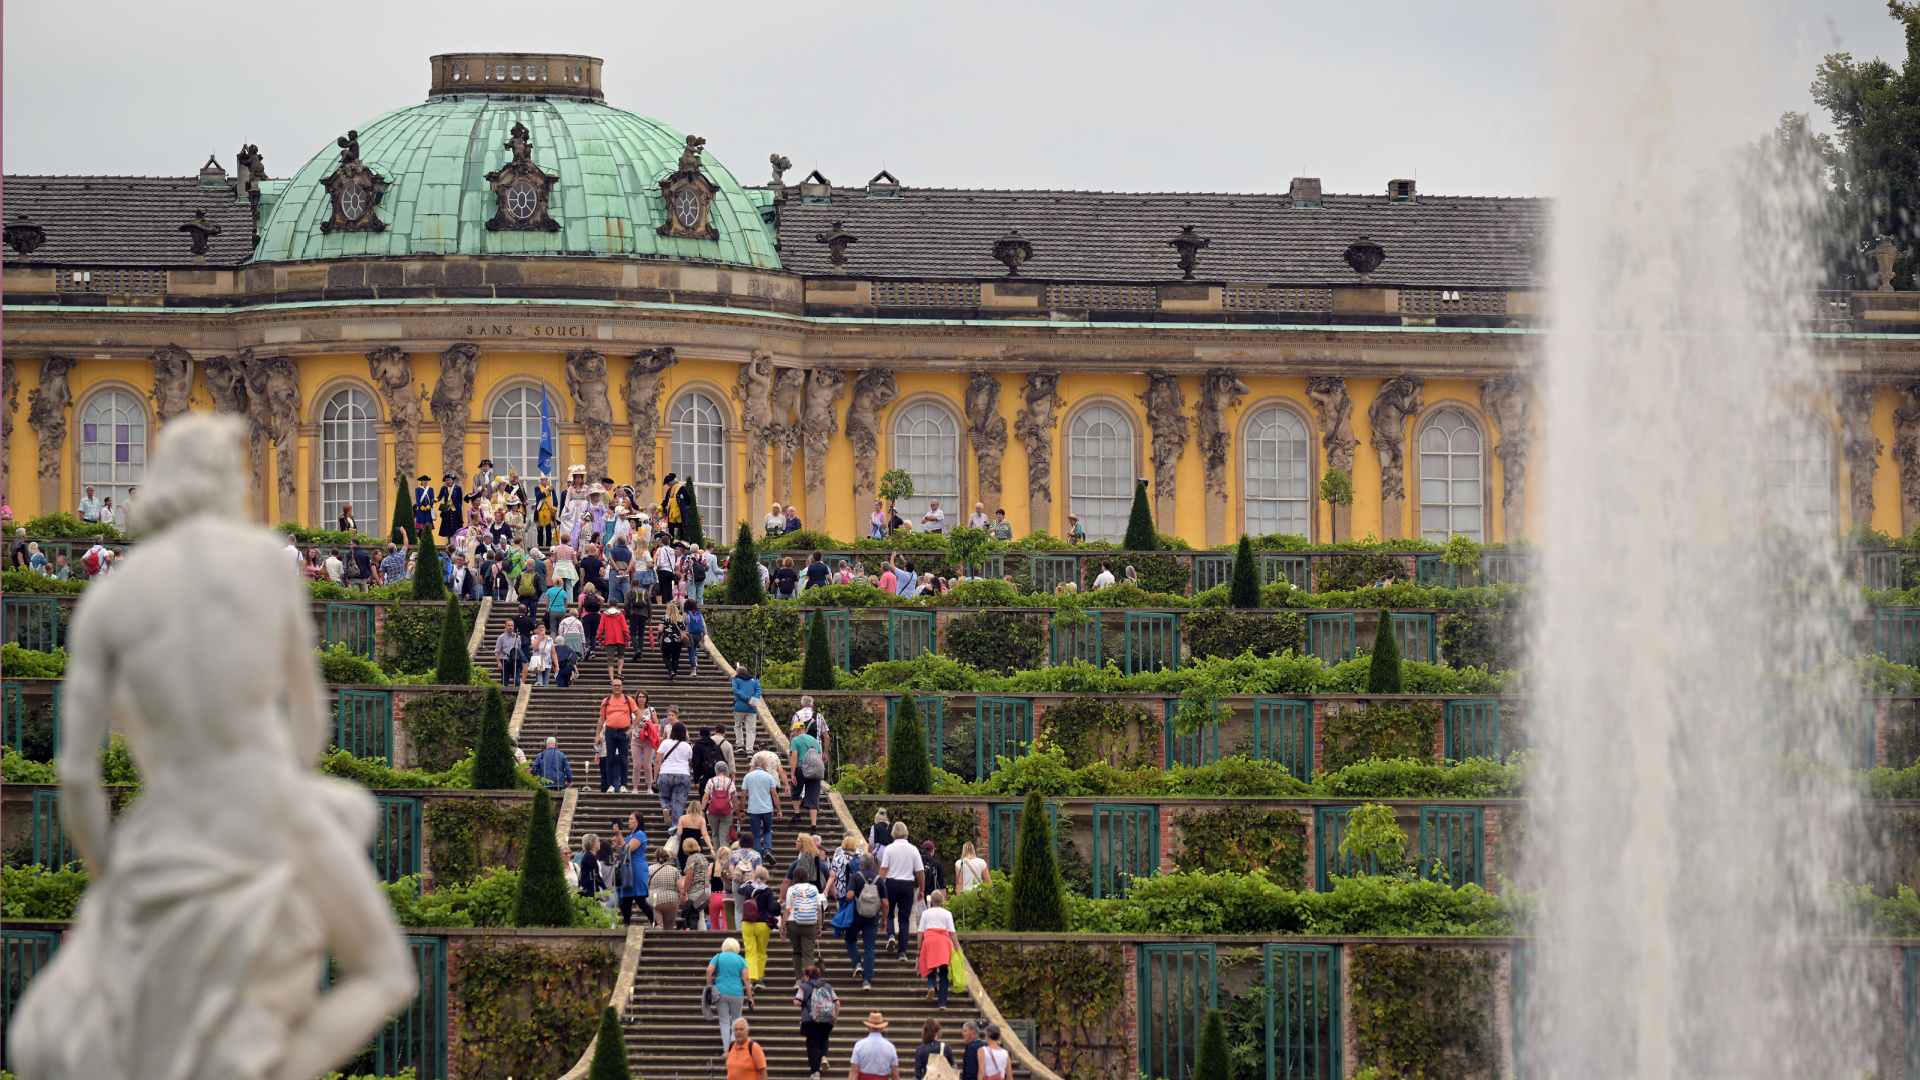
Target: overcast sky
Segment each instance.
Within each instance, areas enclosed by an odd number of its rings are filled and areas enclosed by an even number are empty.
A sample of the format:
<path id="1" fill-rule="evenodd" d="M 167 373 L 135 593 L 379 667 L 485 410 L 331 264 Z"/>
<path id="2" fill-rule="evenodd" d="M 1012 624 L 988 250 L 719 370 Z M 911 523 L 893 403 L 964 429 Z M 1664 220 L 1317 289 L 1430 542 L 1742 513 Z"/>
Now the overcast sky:
<path id="1" fill-rule="evenodd" d="M 544 0 L 410 0 L 322 5 L 211 0 L 15 0 L 4 5 L 4 168 L 7 173 L 187 175 L 215 152 L 230 172 L 242 141 L 259 143 L 271 176 L 285 178 L 347 128 L 426 96 L 430 54 L 469 50 L 561 51 L 602 56 L 608 101 L 709 139 L 709 150 L 747 184 L 765 183 L 770 151 L 794 160 L 790 183 L 816 167 L 838 184 L 857 186 L 884 166 L 909 186 L 1276 192 L 1294 175 L 1322 176 L 1328 191 L 1376 193 L 1393 177 L 1418 177 L 1422 192 L 1513 196 L 1549 194 L 1554 38 L 1551 0 L 1332 3 L 1285 0 L 1031 0 L 680 2 Z M 1753 138 L 1784 110 L 1809 108 L 1806 87 L 1819 56 L 1841 49 L 1898 63 L 1905 47 L 1883 0 L 1750 0 L 1774 45 L 1749 115 L 1727 118 L 1728 137 Z"/>

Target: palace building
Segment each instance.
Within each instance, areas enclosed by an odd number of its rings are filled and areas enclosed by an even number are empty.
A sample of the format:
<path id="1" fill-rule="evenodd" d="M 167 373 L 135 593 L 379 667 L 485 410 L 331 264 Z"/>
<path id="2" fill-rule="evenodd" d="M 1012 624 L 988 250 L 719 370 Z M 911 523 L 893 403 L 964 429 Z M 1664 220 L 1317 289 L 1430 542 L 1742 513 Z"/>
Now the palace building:
<path id="1" fill-rule="evenodd" d="M 215 159 L 185 177 L 6 176 L 4 302 L 6 494 L 17 520 L 75 505 L 85 484 L 120 497 L 140 481 L 158 429 L 185 410 L 235 412 L 250 425 L 258 518 L 325 526 L 350 502 L 368 531 L 383 531 L 396 477 L 472 475 L 480 462 L 535 473 L 543 407 L 551 417 L 559 461 L 651 489 L 668 470 L 693 478 L 708 525 L 760 519 L 772 501 L 797 505 L 807 527 L 861 537 L 880 474 L 905 468 L 917 489 L 901 513 L 916 520 L 932 497 L 961 521 L 974 502 L 1005 509 L 1017 528 L 1064 534 L 1074 512 L 1092 540 L 1121 538 L 1136 476 L 1150 479 L 1160 527 L 1204 547 L 1249 533 L 1298 532 L 1319 543 L 1362 536 L 1516 539 L 1529 533 L 1528 464 L 1551 440 L 1535 423 L 1529 379 L 1547 332 L 1541 270 L 1546 201 L 1433 195 L 1386 177 L 1375 194 L 1328 194 L 1310 177 L 1268 194 L 967 190 L 912 186 L 883 171 L 856 187 L 813 173 L 793 185 L 780 154 L 760 184 L 735 177 L 698 138 L 604 101 L 601 59 L 567 55 L 436 55 L 426 99 L 361 123 L 278 179 L 265 161 L 296 149 L 243 145 L 230 170 Z M 1920 524 L 1920 293 L 1807 296 L 1805 320 L 1840 378 L 1833 401 L 1781 416 L 1767 475 L 1780 523 L 1824 531 L 1863 521 L 1902 534 Z M 1329 471 L 1351 478 L 1350 507 L 1317 497 Z"/>

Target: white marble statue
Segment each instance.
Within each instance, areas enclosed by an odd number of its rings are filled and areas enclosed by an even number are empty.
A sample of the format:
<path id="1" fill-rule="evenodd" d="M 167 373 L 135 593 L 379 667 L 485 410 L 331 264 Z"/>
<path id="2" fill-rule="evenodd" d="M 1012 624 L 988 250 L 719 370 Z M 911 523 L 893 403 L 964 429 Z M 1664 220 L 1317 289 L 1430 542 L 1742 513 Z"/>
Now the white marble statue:
<path id="1" fill-rule="evenodd" d="M 112 714 L 125 734 L 144 789 L 110 831 L 94 753 L 62 757 L 64 822 L 92 876 L 66 942 L 29 987 L 9 1026 L 11 1066 L 23 1080 L 306 1080 L 350 1058 L 415 990 L 405 946 L 366 853 L 376 816 L 366 792 L 312 771 L 329 733 L 307 596 L 279 538 L 244 521 L 243 427 L 230 417 L 187 415 L 165 425 L 137 513 L 147 536 L 115 573 L 90 585 L 71 622 L 70 661 L 63 693 L 67 746 L 100 746 Z M 322 995 L 323 956 L 331 951 L 344 976 Z M 220 574 L 205 574 L 208 557 L 219 560 Z"/>

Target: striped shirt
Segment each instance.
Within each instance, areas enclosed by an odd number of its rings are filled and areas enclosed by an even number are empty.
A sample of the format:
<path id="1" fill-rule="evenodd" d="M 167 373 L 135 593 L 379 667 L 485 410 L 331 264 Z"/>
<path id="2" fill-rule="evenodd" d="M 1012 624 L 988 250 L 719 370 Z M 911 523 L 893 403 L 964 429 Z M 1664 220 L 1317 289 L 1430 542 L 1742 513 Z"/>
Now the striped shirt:
<path id="1" fill-rule="evenodd" d="M 790 887 L 786 898 L 789 921 L 799 924 L 813 924 L 819 921 L 822 905 L 822 897 L 818 889 L 811 883 L 801 882 Z"/>

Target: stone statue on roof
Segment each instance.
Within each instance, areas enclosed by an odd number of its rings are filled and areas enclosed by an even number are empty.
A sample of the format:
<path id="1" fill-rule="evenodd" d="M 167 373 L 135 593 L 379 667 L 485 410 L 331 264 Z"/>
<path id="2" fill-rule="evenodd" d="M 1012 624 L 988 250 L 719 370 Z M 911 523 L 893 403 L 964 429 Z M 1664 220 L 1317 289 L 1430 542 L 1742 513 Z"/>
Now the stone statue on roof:
<path id="1" fill-rule="evenodd" d="M 504 145 L 512 154 L 512 161 L 517 164 L 530 162 L 530 130 L 522 123 L 516 122 L 510 130 L 510 137 Z"/>
<path id="2" fill-rule="evenodd" d="M 680 172 L 696 172 L 700 169 L 702 161 L 702 149 L 706 142 L 705 138 L 688 134 L 685 138 L 685 147 L 677 162 Z"/>

